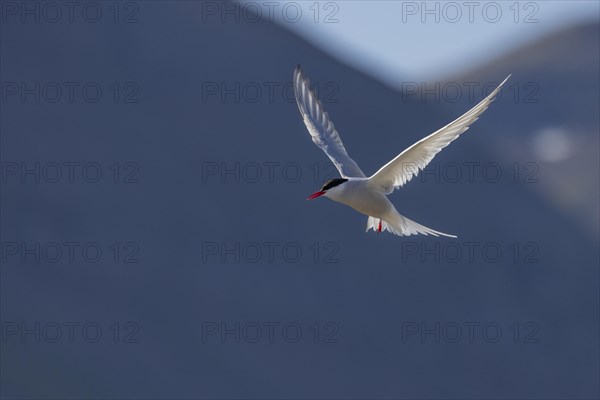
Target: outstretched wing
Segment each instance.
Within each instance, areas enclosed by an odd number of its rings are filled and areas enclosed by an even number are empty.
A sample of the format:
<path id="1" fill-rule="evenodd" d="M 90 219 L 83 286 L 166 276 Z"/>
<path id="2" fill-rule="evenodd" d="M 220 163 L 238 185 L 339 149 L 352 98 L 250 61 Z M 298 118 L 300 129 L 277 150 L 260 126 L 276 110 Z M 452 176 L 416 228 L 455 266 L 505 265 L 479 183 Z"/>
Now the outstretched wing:
<path id="1" fill-rule="evenodd" d="M 437 153 L 439 152 L 469 128 L 488 107 L 495 97 L 504 83 L 510 78 L 510 74 L 497 88 L 478 104 L 469 111 L 454 121 L 428 136 L 415 143 L 400 154 L 377 171 L 374 175 L 369 178 L 369 182 L 371 186 L 385 193 L 391 193 L 394 189 L 402 186 L 409 181 L 428 165 Z"/>
<path id="2" fill-rule="evenodd" d="M 353 177 L 366 177 L 365 175 L 355 162 L 349 157 L 337 132 L 327 113 L 318 99 L 314 91 L 310 89 L 308 79 L 304 77 L 299 65 L 295 69 L 293 77 L 294 87 L 296 101 L 305 124 L 315 144 L 324 151 L 344 178 Z"/>

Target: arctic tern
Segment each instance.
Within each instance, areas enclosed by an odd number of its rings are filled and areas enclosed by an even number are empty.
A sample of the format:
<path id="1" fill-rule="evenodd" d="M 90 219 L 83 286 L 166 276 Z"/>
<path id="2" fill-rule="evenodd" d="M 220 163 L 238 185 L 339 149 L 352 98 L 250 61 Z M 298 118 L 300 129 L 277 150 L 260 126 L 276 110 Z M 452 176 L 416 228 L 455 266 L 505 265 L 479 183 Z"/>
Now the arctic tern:
<path id="1" fill-rule="evenodd" d="M 309 82 L 298 65 L 292 75 L 296 101 L 305 124 L 315 144 L 326 153 L 338 170 L 342 178 L 332 179 L 325 183 L 320 190 L 309 196 L 308 200 L 323 196 L 351 207 L 357 211 L 368 216 L 366 229 L 381 232 L 387 230 L 398 236 L 407 236 L 419 234 L 456 238 L 457 236 L 440 232 L 417 223 L 400 214 L 386 196 L 408 182 L 429 164 L 436 154 L 469 128 L 488 107 L 510 75 L 493 91 L 477 105 L 459 118 L 412 145 L 382 167 L 373 176 L 367 177 L 355 162 L 349 157 L 333 124 L 314 91 L 310 89 Z"/>

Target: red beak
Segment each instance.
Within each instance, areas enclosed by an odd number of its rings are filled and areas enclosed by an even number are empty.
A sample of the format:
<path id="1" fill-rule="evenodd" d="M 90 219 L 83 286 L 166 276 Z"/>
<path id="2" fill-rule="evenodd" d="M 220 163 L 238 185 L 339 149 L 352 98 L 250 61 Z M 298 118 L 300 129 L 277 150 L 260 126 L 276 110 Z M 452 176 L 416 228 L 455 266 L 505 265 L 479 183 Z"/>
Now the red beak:
<path id="1" fill-rule="evenodd" d="M 319 191 L 314 193 L 307 198 L 307 200 L 311 200 L 321 196 L 325 194 L 327 192 L 323 191 Z"/>

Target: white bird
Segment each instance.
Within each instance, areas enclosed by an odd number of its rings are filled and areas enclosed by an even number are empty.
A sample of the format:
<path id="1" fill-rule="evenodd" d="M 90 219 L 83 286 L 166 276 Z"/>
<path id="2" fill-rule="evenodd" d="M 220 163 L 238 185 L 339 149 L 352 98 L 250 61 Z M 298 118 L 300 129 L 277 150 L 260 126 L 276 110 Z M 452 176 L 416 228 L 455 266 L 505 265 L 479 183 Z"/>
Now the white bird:
<path id="1" fill-rule="evenodd" d="M 332 179 L 325 183 L 319 191 L 309 196 L 308 200 L 323 196 L 351 207 L 357 211 L 368 216 L 367 228 L 380 232 L 387 230 L 399 236 L 407 236 L 419 234 L 456 238 L 457 236 L 443 233 L 421 225 L 400 214 L 386 196 L 408 182 L 429 164 L 436 154 L 469 128 L 488 107 L 510 75 L 492 92 L 476 106 L 454 121 L 412 145 L 382 167 L 373 176 L 367 177 L 359 167 L 348 155 L 334 126 L 315 93 L 309 86 L 309 82 L 298 64 L 293 76 L 296 101 L 305 124 L 315 144 L 324 151 L 339 171 L 341 178 Z"/>

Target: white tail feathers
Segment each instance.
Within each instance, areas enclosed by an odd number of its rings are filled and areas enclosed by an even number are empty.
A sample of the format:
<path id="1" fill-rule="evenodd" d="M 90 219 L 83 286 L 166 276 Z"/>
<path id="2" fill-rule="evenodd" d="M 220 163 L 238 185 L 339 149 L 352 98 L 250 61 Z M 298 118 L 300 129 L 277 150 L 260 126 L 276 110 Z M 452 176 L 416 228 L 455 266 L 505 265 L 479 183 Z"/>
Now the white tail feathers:
<path id="1" fill-rule="evenodd" d="M 396 235 L 401 236 L 407 236 L 421 234 L 425 235 L 442 236 L 453 238 L 457 238 L 457 236 L 444 233 L 428 228 L 413 221 L 396 212 L 389 218 L 381 219 L 368 216 L 366 231 L 372 229 L 375 231 L 379 231 L 379 227 L 381 222 L 381 231 L 387 230 Z"/>

